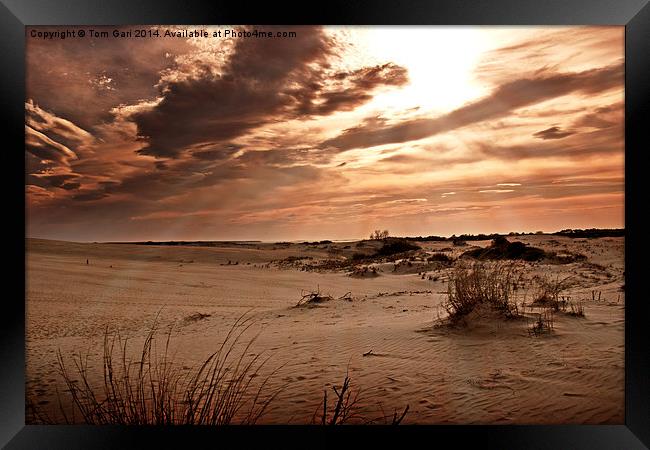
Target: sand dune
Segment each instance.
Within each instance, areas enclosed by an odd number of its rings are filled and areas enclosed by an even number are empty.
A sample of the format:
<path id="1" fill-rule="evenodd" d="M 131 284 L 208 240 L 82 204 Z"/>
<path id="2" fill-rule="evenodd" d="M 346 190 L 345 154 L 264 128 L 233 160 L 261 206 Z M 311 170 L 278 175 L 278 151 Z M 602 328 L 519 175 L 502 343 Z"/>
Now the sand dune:
<path id="1" fill-rule="evenodd" d="M 588 259 L 568 264 L 525 263 L 527 279 L 542 274 L 574 274 L 574 284 L 565 294 L 584 301 L 585 318 L 556 313 L 554 332 L 547 336 L 530 336 L 526 318 L 512 321 L 485 321 L 475 329 L 433 327 L 446 297 L 448 267 L 415 260 L 410 267 L 395 269 L 397 261 L 370 264 L 379 276 L 350 276 L 346 270 L 319 270 L 304 266 L 324 260 L 343 260 L 359 249 L 356 242 L 317 245 L 256 243 L 248 244 L 225 243 L 212 247 L 156 246 L 121 244 L 86 244 L 27 239 L 26 347 L 27 353 L 27 397 L 46 409 L 57 409 L 56 386 L 61 386 L 55 355 L 58 348 L 66 355 L 76 351 L 87 352 L 98 362 L 90 368 L 100 380 L 103 333 L 109 325 L 137 342 L 143 338 L 158 312 L 161 329 L 175 323 L 173 345 L 174 357 L 188 367 L 201 362 L 220 342 L 236 318 L 250 309 L 260 335 L 253 350 L 274 355 L 266 369 L 281 367 L 271 381 L 271 388 L 288 384 L 260 423 L 307 423 L 321 400 L 324 388 L 342 380 L 348 368 L 354 384 L 362 389 L 362 406 L 369 410 L 411 407 L 403 423 L 518 423 L 624 423 L 624 240 L 620 238 L 578 239 L 543 235 L 512 238 L 547 250 L 585 254 Z M 451 248 L 448 242 L 419 243 L 425 253 L 443 249 L 453 259 L 473 245 L 487 247 L 489 241 Z M 319 290 L 333 299 L 309 308 L 294 308 L 304 292 Z M 286 264 L 277 264 L 289 257 L 305 257 Z"/>

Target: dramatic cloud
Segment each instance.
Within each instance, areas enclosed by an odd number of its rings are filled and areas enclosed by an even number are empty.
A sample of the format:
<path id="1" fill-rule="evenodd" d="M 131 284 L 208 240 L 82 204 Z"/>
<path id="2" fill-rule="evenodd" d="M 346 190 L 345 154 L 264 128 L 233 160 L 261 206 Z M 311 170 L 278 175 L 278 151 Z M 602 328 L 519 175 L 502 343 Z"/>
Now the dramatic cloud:
<path id="1" fill-rule="evenodd" d="M 197 49 L 191 42 L 181 39 L 128 39 L 94 38 L 88 36 L 83 39 L 59 39 L 47 40 L 28 38 L 26 42 L 26 88 L 29 98 L 34 99 L 41 107 L 69 120 L 89 131 L 100 122 L 112 120 L 111 109 L 119 105 L 133 103 L 143 99 L 154 97 L 157 93 L 155 86 L 160 79 L 162 70 L 177 67 L 176 57 Z M 114 27 L 93 27 L 97 30 L 113 31 Z M 60 27 L 47 27 L 53 31 Z M 29 36 L 31 27 L 26 30 Z"/>
<path id="2" fill-rule="evenodd" d="M 67 120 L 59 117 L 42 109 L 30 101 L 25 104 L 25 122 L 26 175 L 28 184 L 44 188 L 50 187 L 71 190 L 78 189 L 81 184 L 75 180 L 80 177 L 72 171 L 71 162 L 79 159 L 80 150 L 87 146 L 91 145 L 94 139 L 91 134 Z"/>
<path id="3" fill-rule="evenodd" d="M 572 93 L 587 95 L 621 87 L 623 80 L 623 64 L 615 65 L 573 73 L 564 73 L 550 74 L 543 72 L 536 77 L 506 82 L 495 89 L 489 96 L 437 118 L 418 118 L 395 124 L 386 125 L 381 123 L 365 124 L 345 130 L 341 135 L 323 142 L 322 147 L 333 147 L 341 151 L 357 148 L 363 148 L 392 143 L 399 143 L 422 139 L 439 133 L 451 131 L 475 123 L 500 118 L 506 116 L 519 108 Z"/>
<path id="4" fill-rule="evenodd" d="M 62 165 L 69 165 L 68 159 L 76 159 L 77 155 L 67 147 L 53 140 L 46 135 L 28 126 L 25 127 L 26 141 L 26 150 L 33 155 L 43 161 L 54 163 L 58 163 Z"/>
<path id="5" fill-rule="evenodd" d="M 322 29 L 301 27 L 295 29 L 297 36 L 282 43 L 264 39 L 241 40 L 236 43 L 229 58 L 217 73 L 207 68 L 191 78 L 176 79 L 160 84 L 160 100 L 148 108 L 140 108 L 126 116 L 138 125 L 138 133 L 148 143 L 139 153 L 160 157 L 178 157 L 181 152 L 193 146 L 212 147 L 196 154 L 202 159 L 211 155 L 218 159 L 223 157 L 223 144 L 266 124 L 292 118 L 331 114 L 337 111 L 349 111 L 371 99 L 373 90 L 382 86 L 400 86 L 407 82 L 406 69 L 389 63 L 373 67 L 366 67 L 348 72 L 331 70 L 329 61 L 336 50 L 334 42 L 326 36 Z"/>

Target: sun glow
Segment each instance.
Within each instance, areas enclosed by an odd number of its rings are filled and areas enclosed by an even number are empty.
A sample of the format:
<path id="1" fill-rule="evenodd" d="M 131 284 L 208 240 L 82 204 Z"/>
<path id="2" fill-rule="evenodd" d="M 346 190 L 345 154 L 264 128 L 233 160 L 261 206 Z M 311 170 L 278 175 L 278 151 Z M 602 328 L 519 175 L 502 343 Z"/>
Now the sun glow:
<path id="1" fill-rule="evenodd" d="M 473 71 L 482 54 L 492 43 L 479 29 L 466 27 L 375 27 L 360 29 L 361 38 L 360 42 L 368 56 L 379 61 L 391 61 L 408 69 L 409 84 L 401 89 L 390 89 L 377 95 L 364 109 L 371 110 L 403 110 L 411 108 L 419 108 L 423 111 L 438 113 L 446 112 L 485 94 L 485 86 L 476 82 L 473 77 Z"/>

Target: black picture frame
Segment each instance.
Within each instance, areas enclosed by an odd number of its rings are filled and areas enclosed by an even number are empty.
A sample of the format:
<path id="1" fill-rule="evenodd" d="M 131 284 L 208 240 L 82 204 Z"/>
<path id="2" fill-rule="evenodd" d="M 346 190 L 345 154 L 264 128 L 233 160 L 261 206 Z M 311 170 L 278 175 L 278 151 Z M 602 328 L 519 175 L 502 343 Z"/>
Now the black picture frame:
<path id="1" fill-rule="evenodd" d="M 0 443 L 9 449 L 38 448 L 189 448 L 196 439 L 210 446 L 223 446 L 223 439 L 232 440 L 232 446 L 247 447 L 251 438 L 264 439 L 267 444 L 277 440 L 283 447 L 345 443 L 352 433 L 362 436 L 365 443 L 404 443 L 404 439 L 416 439 L 434 446 L 475 444 L 492 448 L 585 449 L 634 449 L 650 447 L 650 352 L 647 345 L 648 303 L 642 288 L 642 230 L 643 154 L 647 147 L 650 76 L 650 7 L 647 0 L 501 0 L 390 1 L 342 0 L 304 4 L 268 2 L 252 5 L 247 2 L 130 1 L 74 0 L 55 1 L 37 0 L 2 0 L 0 7 L 0 36 L 2 111 L 5 134 L 3 157 L 7 185 L 4 198 L 11 211 L 5 215 L 5 267 L 13 272 L 5 282 L 13 288 L 3 298 L 0 356 Z M 25 425 L 25 324 L 24 283 L 25 243 L 18 238 L 25 230 L 24 160 L 19 149 L 24 143 L 25 60 L 25 25 L 214 24 L 220 23 L 249 24 L 382 24 L 451 25 L 625 25 L 625 140 L 625 229 L 626 298 L 625 325 L 625 425 L 428 426 L 387 428 L 383 427 L 350 428 L 328 431 L 311 427 L 230 427 L 226 429 L 173 427 L 61 426 Z"/>

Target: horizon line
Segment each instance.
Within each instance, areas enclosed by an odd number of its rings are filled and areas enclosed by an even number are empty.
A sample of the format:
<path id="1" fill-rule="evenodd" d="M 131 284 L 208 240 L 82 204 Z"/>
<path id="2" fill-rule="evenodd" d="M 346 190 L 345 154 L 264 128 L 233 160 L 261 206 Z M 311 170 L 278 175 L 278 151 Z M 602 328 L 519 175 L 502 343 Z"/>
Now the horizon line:
<path id="1" fill-rule="evenodd" d="M 77 241 L 31 236 L 25 236 L 25 239 L 35 239 L 76 243 L 120 244 L 164 243 L 175 242 L 180 242 L 195 243 L 200 242 L 223 243 L 278 243 L 283 242 L 296 243 L 325 241 L 338 242 L 349 242 L 369 240 L 369 237 L 364 237 L 340 239 L 305 239 L 283 240 L 279 239 L 271 240 L 249 239 L 197 239 L 193 240 L 181 239 L 155 240 L 134 240 L 130 241 L 126 240 L 110 241 Z M 493 233 L 464 233 L 458 235 L 454 234 L 446 236 L 433 234 L 412 236 L 391 235 L 389 238 L 393 238 L 412 239 L 434 237 L 449 239 L 466 236 L 470 237 L 481 236 L 492 236 L 496 235 L 501 236 L 534 235 L 552 235 L 569 230 L 574 231 L 625 231 L 625 227 L 617 227 L 613 228 L 565 228 L 554 231 L 545 231 L 541 230 L 533 231 L 512 231 L 505 233 L 491 232 Z"/>

